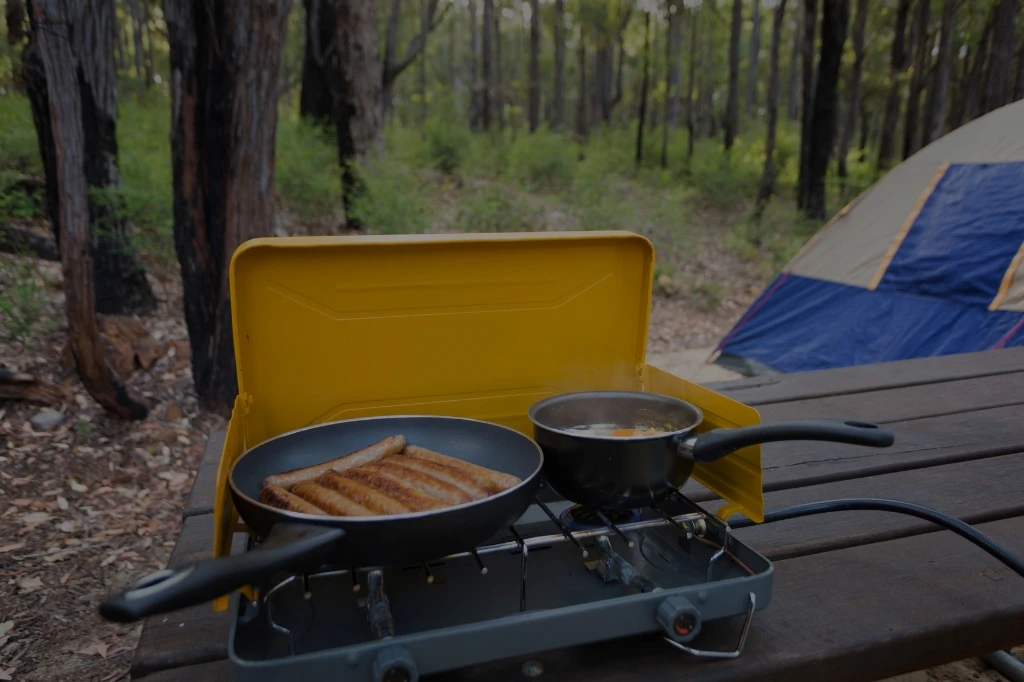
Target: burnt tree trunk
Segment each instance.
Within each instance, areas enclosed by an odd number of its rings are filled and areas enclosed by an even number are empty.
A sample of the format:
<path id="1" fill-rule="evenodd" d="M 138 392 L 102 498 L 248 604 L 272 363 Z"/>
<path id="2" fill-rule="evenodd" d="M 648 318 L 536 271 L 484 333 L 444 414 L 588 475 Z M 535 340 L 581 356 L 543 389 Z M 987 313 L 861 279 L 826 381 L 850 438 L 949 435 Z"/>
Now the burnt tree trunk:
<path id="1" fill-rule="evenodd" d="M 93 295 L 97 312 L 105 314 L 130 314 L 150 312 L 156 308 L 156 301 L 138 257 L 127 225 L 121 214 L 122 206 L 116 132 L 117 102 L 111 23 L 115 21 L 112 0 L 84 0 L 66 6 L 79 89 L 77 110 L 83 116 L 79 124 L 83 129 L 85 150 L 83 171 L 89 188 L 88 195 Z M 37 51 L 28 51 L 23 61 L 27 86 L 45 172 L 47 203 L 57 246 L 61 246 L 60 190 L 57 184 L 57 159 L 54 152 L 52 112 L 49 106 L 47 77 Z"/>
<path id="2" fill-rule="evenodd" d="M 540 12 L 538 0 L 530 0 L 531 15 L 530 20 L 529 76 L 528 91 L 528 105 L 529 133 L 535 132 L 539 126 L 540 118 L 540 88 L 539 61 L 540 39 Z"/>
<path id="3" fill-rule="evenodd" d="M 555 0 L 555 18 L 553 35 L 554 47 L 554 76 L 552 118 L 552 127 L 557 130 L 563 126 L 565 121 L 565 49 L 564 26 L 564 0 Z"/>
<path id="4" fill-rule="evenodd" d="M 881 170 L 887 168 L 891 162 L 894 153 L 897 123 L 900 109 L 900 91 L 903 80 L 902 76 L 909 64 L 908 51 L 905 47 L 907 21 L 910 9 L 911 0 L 899 0 L 891 54 L 890 83 L 880 135 L 877 168 Z"/>
<path id="5" fill-rule="evenodd" d="M 926 82 L 927 67 L 931 44 L 928 38 L 928 28 L 930 4 L 930 0 L 920 0 L 917 10 L 914 32 L 917 38 L 915 45 L 916 49 L 913 62 L 913 71 L 908 96 L 904 125 L 903 154 L 902 158 L 906 159 L 920 148 L 919 122 L 921 94 Z"/>
<path id="6" fill-rule="evenodd" d="M 939 50 L 935 73 L 929 98 L 931 105 L 930 126 L 922 131 L 922 146 L 926 145 L 942 136 L 945 131 L 948 94 L 953 62 L 953 37 L 955 30 L 955 16 L 957 0 L 944 0 L 940 31 Z"/>
<path id="7" fill-rule="evenodd" d="M 773 14 L 770 54 L 769 79 L 767 95 L 767 127 L 765 149 L 765 165 L 757 197 L 757 210 L 761 211 L 773 193 L 776 174 L 774 156 L 778 115 L 778 104 L 780 84 L 779 54 L 784 17 L 786 0 L 780 0 Z"/>
<path id="8" fill-rule="evenodd" d="M 817 0 L 804 0 L 802 17 L 803 21 L 802 27 L 803 35 L 801 42 L 802 50 L 802 76 L 800 164 L 799 168 L 797 202 L 798 208 L 808 210 L 808 203 L 811 172 L 812 138 L 813 103 L 816 89 L 814 62 L 814 54 L 817 20 Z"/>
<path id="9" fill-rule="evenodd" d="M 638 122 L 636 145 L 635 164 L 639 167 L 643 154 L 643 139 L 649 82 L 650 42 L 650 13 L 645 12 L 645 26 L 643 52 L 643 59 L 641 79 L 641 87 L 639 99 Z"/>
<path id="10" fill-rule="evenodd" d="M 13 46 L 19 44 L 25 36 L 24 28 L 25 16 L 25 8 L 23 0 L 7 0 L 5 8 L 5 17 L 7 28 L 7 40 L 8 44 Z"/>
<path id="11" fill-rule="evenodd" d="M 841 180 L 847 178 L 847 159 L 852 141 L 856 124 L 857 114 L 860 109 L 863 69 L 864 71 L 866 21 L 868 10 L 868 0 L 857 0 L 856 17 L 853 29 L 853 40 L 854 62 L 849 84 L 849 95 L 845 111 L 845 116 L 837 152 L 838 160 L 838 175 Z"/>
<path id="12" fill-rule="evenodd" d="M 1020 6 L 1020 0 L 999 0 L 993 11 L 993 25 L 990 52 L 981 102 L 980 114 L 985 114 L 1008 103 L 1012 90 L 1010 74 L 1011 74 L 1016 44 L 1016 24 Z"/>
<path id="13" fill-rule="evenodd" d="M 316 123 L 327 124 L 336 124 L 336 101 L 341 93 L 340 88 L 342 77 L 337 57 L 337 24 L 332 0 L 304 0 L 306 34 L 301 75 L 300 116 Z"/>
<path id="14" fill-rule="evenodd" d="M 748 117 L 753 115 L 757 104 L 757 84 L 760 41 L 760 0 L 753 0 L 752 27 L 749 45 L 747 81 L 746 102 L 746 112 Z"/>
<path id="15" fill-rule="evenodd" d="M 824 0 L 822 4 L 822 28 L 820 58 L 815 91 L 811 129 L 811 143 L 808 190 L 805 208 L 809 217 L 821 220 L 826 219 L 825 190 L 825 178 L 835 138 L 838 103 L 837 89 L 839 74 L 849 18 L 849 0 Z"/>
<path id="16" fill-rule="evenodd" d="M 492 70 L 492 35 L 494 24 L 494 16 L 493 0 L 483 0 L 483 30 L 482 53 L 483 89 L 482 98 L 482 124 L 485 131 L 490 129 L 492 118 L 493 75 Z"/>
<path id="17" fill-rule="evenodd" d="M 798 5 L 794 44 L 791 58 L 788 85 L 788 115 L 791 120 L 801 120 L 800 102 L 801 84 L 800 60 L 803 50 L 804 20 L 803 22 L 804 6 L 802 1 Z"/>
<path id="18" fill-rule="evenodd" d="M 688 137 L 687 156 L 688 161 L 692 160 L 694 151 L 695 123 L 694 111 L 695 105 L 693 100 L 695 83 L 696 65 L 698 54 L 698 16 L 697 12 L 690 12 L 690 58 L 688 76 L 686 103 L 686 111 L 687 117 L 686 121 Z"/>
<path id="19" fill-rule="evenodd" d="M 84 24 L 74 25 L 74 19 L 82 20 L 92 10 L 112 19 L 112 3 L 104 13 L 95 0 L 72 4 L 62 0 L 32 0 L 32 32 L 26 52 L 34 53 L 45 83 L 53 167 L 53 183 L 56 189 L 59 228 L 62 236 L 62 263 L 69 344 L 78 372 L 87 391 L 106 409 L 120 418 L 143 419 L 147 414 L 147 408 L 130 397 L 124 387 L 114 377 L 108 365 L 95 310 L 90 223 L 89 191 L 85 170 L 87 164 L 86 131 L 83 127 L 82 89 L 79 83 L 83 65 L 74 52 L 74 45 L 90 39 L 76 34 L 88 30 Z M 92 27 L 102 26 L 108 48 L 112 35 L 109 24 L 98 21 Z M 111 73 L 113 69 L 113 50 L 98 58 L 109 59 Z"/>
<path id="20" fill-rule="evenodd" d="M 224 0 L 211 7 L 206 0 L 165 0 L 171 71 L 171 139 L 173 175 L 175 244 L 181 268 L 184 291 L 185 316 L 190 338 L 193 378 L 202 406 L 226 414 L 237 394 L 227 267 L 235 250 L 245 240 L 273 233 L 274 157 L 277 118 L 277 82 L 290 2 L 286 0 Z M 379 86 L 379 59 L 375 50 L 373 57 Z"/>
<path id="21" fill-rule="evenodd" d="M 729 52 L 729 67 L 728 86 L 724 132 L 724 149 L 727 151 L 731 149 L 738 131 L 739 121 L 739 79 L 740 43 L 742 23 L 742 0 L 733 0 Z"/>

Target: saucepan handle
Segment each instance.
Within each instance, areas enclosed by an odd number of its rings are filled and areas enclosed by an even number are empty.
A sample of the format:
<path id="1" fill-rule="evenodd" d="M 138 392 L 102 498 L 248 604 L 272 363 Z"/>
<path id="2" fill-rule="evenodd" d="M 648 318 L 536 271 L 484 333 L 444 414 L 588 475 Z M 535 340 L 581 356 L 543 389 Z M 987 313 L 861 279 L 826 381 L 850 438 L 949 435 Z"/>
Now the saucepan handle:
<path id="1" fill-rule="evenodd" d="M 754 425 L 744 427 L 715 429 L 683 442 L 679 447 L 690 450 L 692 458 L 699 462 L 713 462 L 741 448 L 762 443 L 792 440 L 809 440 L 835 442 L 876 447 L 887 447 L 893 444 L 894 436 L 888 429 L 872 423 L 852 420 L 806 419 Z"/>
<path id="2" fill-rule="evenodd" d="M 207 602 L 249 584 L 255 584 L 272 576 L 275 572 L 283 570 L 295 573 L 314 570 L 321 566 L 345 535 L 343 529 L 307 524 L 284 523 L 275 525 L 263 543 L 251 551 L 230 557 L 204 560 L 158 571 L 139 580 L 128 589 L 105 600 L 100 606 L 100 614 L 109 621 L 132 622 L 153 615 Z"/>

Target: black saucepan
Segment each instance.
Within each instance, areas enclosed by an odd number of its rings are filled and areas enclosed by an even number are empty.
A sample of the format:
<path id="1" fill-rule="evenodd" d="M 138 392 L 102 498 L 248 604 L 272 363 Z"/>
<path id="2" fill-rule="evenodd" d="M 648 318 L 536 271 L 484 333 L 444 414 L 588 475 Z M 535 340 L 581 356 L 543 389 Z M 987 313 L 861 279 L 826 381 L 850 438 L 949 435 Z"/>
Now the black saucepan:
<path id="1" fill-rule="evenodd" d="M 523 434 L 503 426 L 470 419 L 433 416 L 395 416 L 333 422 L 284 434 L 252 448 L 235 462 L 228 480 L 234 504 L 244 522 L 262 540 L 254 550 L 230 557 L 206 560 L 154 573 L 100 604 L 101 615 L 109 620 L 125 622 L 209 601 L 246 585 L 259 585 L 281 571 L 296 573 L 312 571 L 324 565 L 343 567 L 355 566 L 414 565 L 453 553 L 471 550 L 517 520 L 529 506 L 539 486 L 543 455 L 536 443 Z M 477 501 L 433 511 L 368 517 L 328 517 L 284 511 L 259 502 L 263 479 L 272 474 L 319 464 L 399 433 L 409 442 L 475 464 L 519 477 L 522 482 L 512 488 Z"/>
<path id="2" fill-rule="evenodd" d="M 529 415 L 534 427 L 534 438 L 545 453 L 544 474 L 553 489 L 568 500 L 594 508 L 636 508 L 660 501 L 682 486 L 691 474 L 696 462 L 713 462 L 743 447 L 766 442 L 789 440 L 819 440 L 886 448 L 895 441 L 891 432 L 874 424 L 856 421 L 814 419 L 780 422 L 729 429 L 717 429 L 695 436 L 690 432 L 702 422 L 703 414 L 695 405 L 675 398 L 649 393 L 621 391 L 598 391 L 559 395 L 540 401 L 531 407 Z M 595 425 L 614 425 L 627 428 L 652 427 L 663 430 L 655 435 L 621 438 L 582 428 Z"/>

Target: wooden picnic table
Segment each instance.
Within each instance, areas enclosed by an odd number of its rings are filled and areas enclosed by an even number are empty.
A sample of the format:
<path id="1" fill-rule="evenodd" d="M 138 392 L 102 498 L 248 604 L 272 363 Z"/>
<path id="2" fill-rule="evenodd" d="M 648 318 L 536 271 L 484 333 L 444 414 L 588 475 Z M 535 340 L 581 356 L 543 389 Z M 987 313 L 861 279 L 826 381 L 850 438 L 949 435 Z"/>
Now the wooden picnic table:
<path id="1" fill-rule="evenodd" d="M 734 534 L 775 562 L 775 576 L 771 605 L 756 614 L 743 654 L 733 661 L 696 661 L 666 645 L 658 636 L 638 637 L 555 651 L 470 668 L 438 676 L 467 681 L 522 680 L 521 663 L 531 658 L 544 664 L 543 680 L 603 682 L 686 680 L 700 681 L 779 680 L 872 681 L 1024 643 L 1024 579 L 966 540 L 915 518 L 880 512 L 842 512 L 738 529 Z M 741 380 L 712 387 L 758 409 L 764 421 L 795 417 L 859 418 L 887 424 L 897 435 L 895 446 L 875 452 L 860 447 L 804 442 L 765 445 L 763 451 L 766 509 L 847 496 L 895 498 L 929 506 L 971 523 L 1016 553 L 1024 554 L 1024 348 Z M 230 617 L 206 605 L 147 620 L 132 665 L 132 676 L 151 682 L 209 682 L 232 679 L 226 657 Z M 184 524 L 171 564 L 207 556 L 212 545 L 214 480 L 223 434 L 213 434 L 184 512 Z M 708 649 L 734 648 L 743 618 L 708 623 L 696 645 Z M 719 504 L 714 495 L 693 484 L 686 492 L 712 511 Z"/>

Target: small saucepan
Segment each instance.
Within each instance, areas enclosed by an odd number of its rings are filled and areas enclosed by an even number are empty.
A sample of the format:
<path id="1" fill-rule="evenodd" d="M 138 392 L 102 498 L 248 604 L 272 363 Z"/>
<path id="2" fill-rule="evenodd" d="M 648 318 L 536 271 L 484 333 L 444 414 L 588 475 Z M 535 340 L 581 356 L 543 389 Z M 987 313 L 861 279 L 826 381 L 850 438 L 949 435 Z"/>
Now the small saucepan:
<path id="1" fill-rule="evenodd" d="M 775 441 L 794 440 L 828 441 L 875 447 L 888 447 L 895 441 L 891 431 L 863 421 L 808 419 L 712 430 L 698 435 L 691 434 L 704 418 L 700 409 L 689 402 L 657 394 L 622 391 L 598 391 L 559 395 L 535 403 L 528 412 L 534 428 L 534 439 L 545 453 L 544 474 L 551 487 L 566 499 L 593 508 L 631 509 L 646 506 L 666 498 L 688 480 L 697 462 L 714 462 L 746 446 Z"/>

